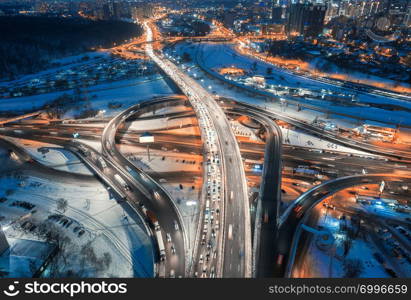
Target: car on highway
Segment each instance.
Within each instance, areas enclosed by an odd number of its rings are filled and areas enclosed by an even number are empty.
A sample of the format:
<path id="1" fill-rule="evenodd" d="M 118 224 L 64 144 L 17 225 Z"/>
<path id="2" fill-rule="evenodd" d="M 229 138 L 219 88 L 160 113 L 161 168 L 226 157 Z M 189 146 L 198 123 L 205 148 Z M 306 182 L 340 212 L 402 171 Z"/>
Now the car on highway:
<path id="1" fill-rule="evenodd" d="M 98 159 L 98 161 L 100 165 L 101 169 L 106 169 L 107 167 L 107 165 L 105 161 L 101 155 Z"/>
<path id="2" fill-rule="evenodd" d="M 282 265 L 282 264 L 284 260 L 284 255 L 280 253 L 277 257 L 276 264 L 278 265 Z"/>
<path id="3" fill-rule="evenodd" d="M 207 266 L 204 266 L 202 272 L 202 277 L 205 278 L 207 277 L 207 273 L 206 275 L 207 271 Z"/>
<path id="4" fill-rule="evenodd" d="M 302 205 L 296 205 L 293 210 L 295 214 L 296 218 L 300 218 L 302 216 L 303 212 Z"/>
<path id="5" fill-rule="evenodd" d="M 233 237 L 233 229 L 232 224 L 229 224 L 228 231 L 228 239 L 230 239 L 230 241 Z"/>

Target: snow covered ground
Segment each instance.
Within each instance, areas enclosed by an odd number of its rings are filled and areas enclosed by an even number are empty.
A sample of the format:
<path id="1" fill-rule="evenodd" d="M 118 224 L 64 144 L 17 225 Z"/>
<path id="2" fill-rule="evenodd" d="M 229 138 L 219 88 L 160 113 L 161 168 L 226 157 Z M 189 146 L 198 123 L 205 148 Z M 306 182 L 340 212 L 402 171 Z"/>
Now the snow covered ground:
<path id="1" fill-rule="evenodd" d="M 0 179 L 0 197 L 5 197 L 5 201 L 0 204 L 2 218 L 1 222 L 7 236 L 30 239 L 38 239 L 37 231 L 30 232 L 21 229 L 18 224 L 22 224 L 21 217 L 38 227 L 55 228 L 63 236 L 69 239 L 65 253 L 70 264 L 59 264 L 59 274 L 67 274 L 69 270 L 86 277 L 153 277 L 153 251 L 151 242 L 144 230 L 139 217 L 127 206 L 123 206 L 110 197 L 109 193 L 99 181 L 85 182 L 84 181 L 65 183 L 57 181 L 51 181 L 48 177 L 28 176 L 21 171 L 17 172 L 4 170 Z M 48 163 L 64 160 L 72 157 L 57 150 L 56 153 L 50 153 Z M 101 268 L 81 259 L 88 258 L 84 256 L 86 251 L 88 257 L 92 251 L 97 262 L 104 261 L 106 267 Z M 19 207 L 16 201 L 25 201 L 35 206 L 28 215 L 29 210 Z M 66 200 L 66 208 L 59 206 L 62 199 Z M 2 149 L 2 161 L 7 157 L 6 152 Z M 57 219 L 49 218 L 53 215 L 58 215 Z M 55 277 L 55 273 L 49 274 Z M 83 229 L 84 233 L 79 235 Z M 69 226 L 64 220 L 70 223 Z"/>
<path id="2" fill-rule="evenodd" d="M 287 144 L 295 146 L 306 147 L 326 150 L 333 151 L 343 152 L 361 155 L 366 155 L 370 156 L 370 154 L 365 152 L 353 149 L 330 142 L 322 139 L 297 130 L 291 130 L 287 128 L 280 127 L 282 132 L 283 139 L 285 139 L 284 144 Z"/>
<path id="3" fill-rule="evenodd" d="M 299 119 L 304 119 L 305 114 L 319 116 L 324 119 L 330 119 L 338 125 L 344 127 L 349 123 L 359 126 L 356 117 L 387 123 L 411 126 L 411 114 L 405 110 L 387 110 L 375 107 L 366 107 L 344 106 L 324 101 L 302 99 L 300 101 L 329 110 L 332 113 L 328 115 L 319 112 L 306 109 L 298 113 Z M 261 75 L 266 75 L 267 68 L 272 66 L 257 59 L 242 55 L 239 55 L 229 44 L 213 44 L 189 45 L 185 43 L 180 43 L 175 46 L 176 54 L 180 56 L 185 52 L 190 53 L 191 57 L 195 58 L 198 51 L 202 51 L 203 63 L 208 69 L 214 69 L 234 65 L 240 68 L 250 69 L 255 61 L 256 67 L 254 74 Z M 221 96 L 229 97 L 252 104 L 261 105 L 280 112 L 281 110 L 279 103 L 266 102 L 264 98 L 255 96 L 243 91 L 238 91 L 225 85 L 219 79 L 210 79 L 195 64 L 191 63 L 185 65 L 189 66 L 190 74 L 195 74 L 200 83 L 205 87 Z M 306 78 L 297 76 L 273 67 L 273 72 L 270 76 L 274 77 L 266 82 L 289 87 L 302 87 L 310 89 L 330 89 L 344 93 L 352 93 L 352 91 Z M 411 102 L 393 98 L 368 94 L 357 94 L 358 102 L 367 103 L 397 105 L 406 109 L 411 109 Z M 352 119 L 342 116 L 332 114 L 333 111 L 339 113 L 343 113 L 352 116 Z M 291 109 L 287 109 L 286 114 L 290 114 Z M 290 103 L 289 107 L 294 107 Z"/>
<path id="4" fill-rule="evenodd" d="M 54 147 L 50 147 L 46 146 L 46 147 L 37 148 L 35 149 L 27 147 L 25 149 L 39 162 L 45 165 L 56 169 L 73 173 L 88 175 L 92 175 L 92 172 L 80 161 L 76 155 L 69 151 L 62 148 Z"/>
<path id="5" fill-rule="evenodd" d="M 359 273 L 354 277 L 369 278 L 380 278 L 389 277 L 384 270 L 384 267 L 373 257 L 373 253 L 377 252 L 377 248 L 368 240 L 359 237 L 352 240 L 348 253 L 344 257 L 344 242 L 347 238 L 346 233 L 341 230 L 343 221 L 338 219 L 335 214 L 323 213 L 317 225 L 329 229 L 335 240 L 333 244 L 330 248 L 326 249 L 319 247 L 315 237 L 308 247 L 307 254 L 305 258 L 304 266 L 309 266 L 309 268 L 304 267 L 299 270 L 294 270 L 294 276 L 327 278 L 328 277 L 340 278 L 347 277 L 347 270 L 343 265 L 348 265 L 351 260 L 359 261 Z M 318 208 L 324 211 L 325 208 Z"/>
<path id="6" fill-rule="evenodd" d="M 76 107 L 66 113 L 65 118 L 72 118 L 80 113 L 82 104 L 88 108 L 106 111 L 105 115 L 109 116 L 113 115 L 142 100 L 157 96 L 164 96 L 174 94 L 174 91 L 170 88 L 165 80 L 159 75 L 153 76 L 127 80 L 117 81 L 110 83 L 93 86 L 86 89 L 82 89 L 83 96 L 87 95 L 88 101 L 79 104 L 80 108 Z M 24 113 L 25 112 L 38 110 L 46 104 L 51 102 L 64 94 L 73 94 L 72 90 L 63 91 L 26 97 L 22 97 L 0 100 L 0 112 Z M 109 103 L 121 104 L 121 107 L 114 109 L 109 107 Z"/>
<path id="7" fill-rule="evenodd" d="M 67 69 L 68 66 L 73 67 L 90 64 L 95 62 L 103 58 L 108 58 L 110 54 L 107 52 L 85 52 L 85 53 L 78 55 L 66 57 L 59 59 L 54 60 L 50 62 L 53 63 L 60 64 L 58 66 L 41 71 L 34 74 L 23 75 L 17 79 L 10 81 L 0 81 L 0 86 L 13 86 L 20 83 L 46 75 L 54 73 L 58 71 Z M 86 56 L 90 58 L 87 60 L 81 60 Z"/>

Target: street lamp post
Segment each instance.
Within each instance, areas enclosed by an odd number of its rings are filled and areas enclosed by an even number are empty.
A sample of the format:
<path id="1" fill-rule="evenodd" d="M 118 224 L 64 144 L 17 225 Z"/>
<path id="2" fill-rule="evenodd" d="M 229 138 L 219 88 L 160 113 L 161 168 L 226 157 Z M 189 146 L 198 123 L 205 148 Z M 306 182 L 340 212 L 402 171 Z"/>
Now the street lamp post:
<path id="1" fill-rule="evenodd" d="M 149 145 L 152 143 L 154 143 L 154 137 L 151 133 L 147 132 L 144 132 L 139 138 L 139 142 L 142 144 L 146 144 L 147 146 L 147 158 L 149 162 L 151 161 L 149 149 Z"/>

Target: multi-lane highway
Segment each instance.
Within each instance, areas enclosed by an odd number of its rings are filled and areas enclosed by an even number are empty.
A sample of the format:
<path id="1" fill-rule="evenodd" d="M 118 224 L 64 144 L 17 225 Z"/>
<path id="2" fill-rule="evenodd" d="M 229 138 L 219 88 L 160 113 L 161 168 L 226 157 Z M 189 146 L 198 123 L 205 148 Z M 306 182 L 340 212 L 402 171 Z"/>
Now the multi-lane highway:
<path id="1" fill-rule="evenodd" d="M 162 275 L 170 276 L 173 269 L 173 276 L 185 276 L 190 271 L 200 277 L 203 273 L 204 265 L 208 265 L 204 277 L 212 277 L 218 275 L 217 270 L 221 261 L 221 276 L 233 277 L 240 276 L 244 271 L 242 246 L 244 241 L 235 241 L 236 232 L 235 224 L 245 223 L 235 215 L 230 216 L 229 212 L 237 209 L 231 206 L 241 207 L 241 203 L 232 202 L 233 198 L 225 194 L 228 208 L 215 205 L 218 201 L 210 201 L 207 215 L 206 200 L 202 206 L 204 213 L 200 220 L 197 250 L 192 268 L 188 269 L 185 259 L 187 250 L 185 244 L 184 227 L 170 197 L 146 174 L 134 166 L 116 149 L 116 135 L 122 141 L 131 141 L 144 131 L 122 129 L 122 124 L 138 118 L 149 110 L 151 105 L 162 105 L 173 100 L 166 98 L 160 98 L 144 102 L 129 108 L 115 117 L 106 125 L 102 135 L 102 149 L 106 157 L 102 157 L 110 168 L 103 168 L 99 162 L 99 153 L 84 154 L 90 151 L 70 142 L 72 134 L 68 132 L 54 137 L 49 132 L 60 132 L 63 127 L 78 131 L 82 137 L 87 137 L 87 131 L 91 136 L 102 133 L 101 126 L 73 124 L 60 124 L 42 125 L 45 130 L 16 125 L 2 130 L 4 134 L 24 138 L 32 138 L 63 145 L 73 150 L 82 152 L 83 159 L 90 159 L 91 163 L 105 179 L 106 183 L 113 188 L 113 192 L 118 194 L 142 214 L 142 204 L 157 215 L 162 231 L 162 237 L 167 248 L 166 261 Z M 300 128 L 306 129 L 307 124 L 269 113 L 259 108 L 239 103 L 227 105 L 227 100 L 224 104 L 228 114 L 246 115 L 263 124 L 267 132 L 264 159 L 264 167 L 260 195 L 260 229 L 259 256 L 255 275 L 263 277 L 280 276 L 288 274 L 294 258 L 302 221 L 319 201 L 341 189 L 351 186 L 397 180 L 411 180 L 404 175 L 398 174 L 367 175 L 345 177 L 321 184 L 303 194 L 292 204 L 279 219 L 280 231 L 278 237 L 274 237 L 277 221 L 281 174 L 281 132 L 274 122 L 275 119 L 283 119 Z M 387 170 L 386 164 L 392 163 L 381 160 L 369 160 L 353 156 L 341 158 L 332 153 L 314 153 L 300 148 L 292 149 L 287 145 L 287 153 L 282 157 L 290 163 L 298 165 L 300 161 L 305 161 L 321 169 L 335 168 L 359 173 L 364 165 L 371 170 Z M 214 184 L 214 180 L 224 182 L 220 172 L 208 174 L 208 164 L 218 167 L 221 163 L 212 151 L 221 149 L 213 146 L 205 156 L 205 196 L 210 191 L 210 200 L 218 196 L 218 184 Z M 159 132 L 160 144 L 167 143 L 176 147 L 187 147 L 187 153 L 201 149 L 197 143 L 199 137 L 189 136 L 180 140 L 163 132 Z M 215 227 L 210 218 L 212 209 L 217 220 L 217 207 L 221 213 L 225 209 L 225 219 L 219 218 L 221 224 L 229 222 L 224 235 L 217 235 L 218 239 L 226 241 L 224 247 L 219 246 L 217 237 L 213 243 L 213 231 Z M 212 119 L 207 114 L 207 110 L 201 106 L 196 106 L 197 110 L 204 114 L 199 123 L 206 128 L 204 141 L 217 144 L 217 139 L 208 131 Z M 262 157 L 262 144 L 241 143 L 242 148 L 259 157 Z M 311 131 L 338 144 L 337 135 L 330 136 L 315 127 Z M 127 190 L 114 179 L 118 173 L 132 190 Z M 372 152 L 368 146 L 360 143 L 355 146 L 360 150 Z M 169 232 L 177 254 L 172 254 L 171 243 L 166 243 Z M 206 224 L 206 243 L 201 243 L 203 233 Z M 222 260 L 215 254 L 220 248 L 223 255 Z M 395 153 L 392 164 L 402 155 Z M 305 151 L 302 158 L 298 159 L 298 151 Z M 174 219 L 178 222 L 179 231 L 175 230 Z M 367 165 L 357 160 L 368 161 Z M 206 259 L 208 252 L 212 259 Z M 331 168 L 328 160 L 333 160 Z M 232 247 L 227 251 L 227 243 Z M 225 190 L 227 186 L 219 186 Z M 237 264 L 237 270 L 232 268 Z M 321 161 L 323 157 L 328 161 Z M 172 114 L 177 117 L 181 114 Z M 215 188 L 217 193 L 212 194 Z"/>
<path id="2" fill-rule="evenodd" d="M 175 275 L 184 277 L 186 273 L 185 265 L 186 257 L 186 247 L 187 243 L 182 218 L 169 193 L 154 180 L 131 162 L 116 148 L 116 134 L 119 127 L 130 117 L 134 117 L 141 113 L 139 110 L 142 104 L 138 104 L 129 108 L 116 116 L 108 123 L 103 132 L 102 137 L 102 152 L 105 157 L 113 163 L 120 174 L 127 178 L 133 183 L 132 187 L 139 190 L 145 199 L 140 199 L 147 208 L 151 208 L 158 220 L 163 241 L 158 241 L 159 244 L 164 243 L 166 250 L 166 258 L 164 263 L 160 263 L 160 268 L 164 267 L 167 277 L 170 273 Z M 172 237 L 169 243 L 167 236 Z M 170 249 L 173 245 L 174 249 Z"/>
<path id="3" fill-rule="evenodd" d="M 313 135 L 337 144 L 345 146 L 350 148 L 367 152 L 378 155 L 384 155 L 388 157 L 402 161 L 411 161 L 411 152 L 407 151 L 393 149 L 389 149 L 366 143 L 346 138 L 336 133 L 329 131 L 327 131 L 313 125 L 277 112 L 268 111 L 258 106 L 229 99 L 221 99 L 220 103 L 225 103 L 223 104 L 230 108 L 235 107 L 241 107 L 252 111 L 258 114 L 264 115 L 274 120 L 281 120 Z"/>
<path id="4" fill-rule="evenodd" d="M 216 268 L 216 274 L 220 277 L 251 277 L 251 229 L 247 187 L 244 169 L 238 145 L 229 123 L 224 113 L 211 95 L 194 80 L 185 74 L 161 53 L 157 54 L 150 43 L 153 39 L 151 26 L 147 21 L 144 25 L 147 38 L 146 53 L 176 84 L 187 96 L 195 111 L 199 120 L 202 135 L 205 145 L 206 159 L 211 161 L 206 174 L 207 181 L 220 180 L 220 192 L 215 192 L 223 195 L 221 199 L 220 216 L 221 227 L 217 245 L 218 253 Z M 210 275 L 208 266 L 204 264 L 200 267 L 206 275 Z M 203 230 L 207 240 L 211 230 L 207 229 L 208 224 L 203 224 L 207 227 Z M 207 203 L 207 198 L 202 201 Z M 200 249 L 197 255 L 204 249 Z M 199 249 L 204 246 L 200 244 Z"/>
<path id="5" fill-rule="evenodd" d="M 253 240 L 253 277 L 270 277 L 275 262 L 274 253 L 276 246 L 277 225 L 280 212 L 281 196 L 282 151 L 282 135 L 281 130 L 274 121 L 267 117 L 244 109 L 231 109 L 227 111 L 231 114 L 236 114 L 248 116 L 262 125 L 265 130 L 265 147 L 263 169 L 262 173 L 256 212 Z"/>

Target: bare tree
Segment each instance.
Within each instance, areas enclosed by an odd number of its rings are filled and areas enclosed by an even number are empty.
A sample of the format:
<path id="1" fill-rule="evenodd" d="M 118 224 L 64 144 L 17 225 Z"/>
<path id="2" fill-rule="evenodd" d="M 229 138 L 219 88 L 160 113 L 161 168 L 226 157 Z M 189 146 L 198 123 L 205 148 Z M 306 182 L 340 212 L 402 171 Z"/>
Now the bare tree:
<path id="1" fill-rule="evenodd" d="M 102 265 L 104 265 L 104 266 L 106 270 L 110 267 L 112 260 L 111 254 L 107 252 L 105 252 L 104 251 L 103 256 L 101 259 Z"/>
<path id="2" fill-rule="evenodd" d="M 358 259 L 345 259 L 343 265 L 343 269 L 345 273 L 344 278 L 356 278 L 360 276 L 364 269 L 362 261 Z"/>
<path id="3" fill-rule="evenodd" d="M 63 214 L 66 210 L 68 206 L 68 201 L 63 198 L 59 198 L 57 201 L 57 210 L 63 212 Z"/>

